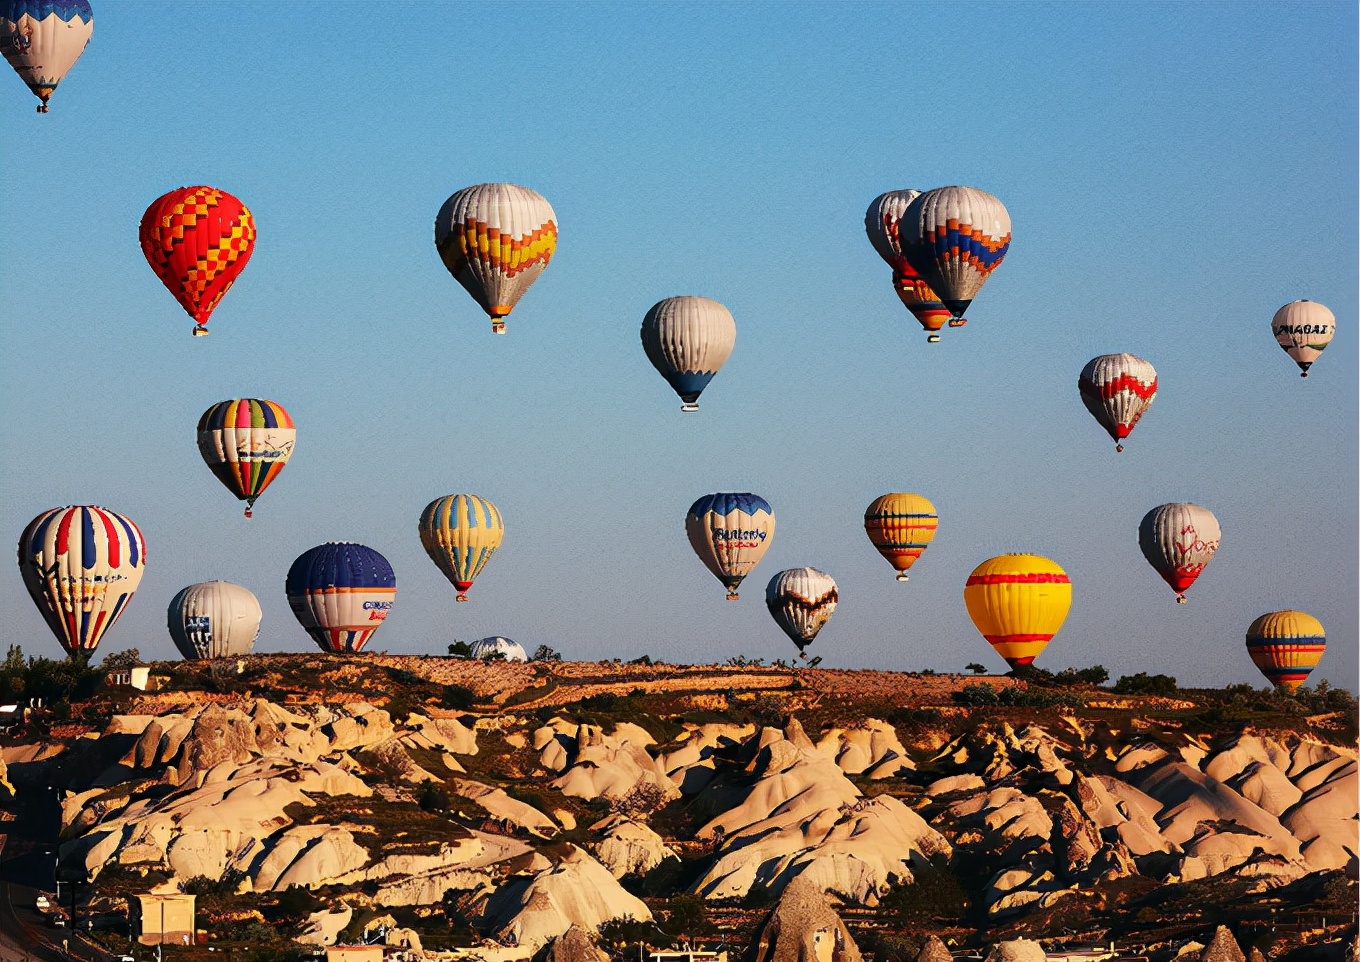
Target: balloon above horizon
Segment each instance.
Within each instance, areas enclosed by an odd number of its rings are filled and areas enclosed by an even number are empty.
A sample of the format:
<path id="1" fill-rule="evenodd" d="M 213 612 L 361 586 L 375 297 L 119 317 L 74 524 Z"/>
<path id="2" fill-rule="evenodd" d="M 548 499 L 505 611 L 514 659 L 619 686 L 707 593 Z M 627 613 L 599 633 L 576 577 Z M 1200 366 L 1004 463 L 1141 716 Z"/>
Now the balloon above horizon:
<path id="1" fill-rule="evenodd" d="M 1071 605 L 1072 587 L 1069 577 L 1057 563 L 1038 555 L 1019 553 L 994 557 L 977 566 L 968 578 L 964 590 L 965 605 L 976 628 L 1013 669 L 1031 664 L 1062 627 Z"/>
<path id="2" fill-rule="evenodd" d="M 838 598 L 837 583 L 826 573 L 810 566 L 780 571 L 773 576 L 766 588 L 766 604 L 774 620 L 799 649 L 799 658 L 806 659 L 805 648 L 812 643 L 836 609 Z"/>
<path id="3" fill-rule="evenodd" d="M 993 195 L 973 187 L 949 186 L 926 191 L 912 200 L 899 219 L 899 243 L 901 252 L 940 299 L 955 320 L 962 320 L 966 310 L 993 272 L 1003 261 L 1011 243 L 1011 221 L 1005 206 Z"/>
<path id="4" fill-rule="evenodd" d="M 504 533 L 504 524 L 500 511 L 489 501 L 472 494 L 457 494 L 435 499 L 422 512 L 418 525 L 419 534 L 424 550 L 457 591 L 456 602 L 468 602 L 467 592 L 502 541 Z"/>
<path id="5" fill-rule="evenodd" d="M 927 332 L 927 343 L 939 343 L 939 332 L 948 321 L 951 326 L 962 326 L 967 322 L 961 318 L 951 319 L 950 313 L 938 296 L 903 254 L 900 241 L 900 220 L 909 205 L 922 192 L 912 189 L 887 191 L 872 201 L 865 215 L 865 229 L 872 246 L 892 270 L 893 286 L 903 304 Z"/>
<path id="6" fill-rule="evenodd" d="M 206 336 L 209 318 L 252 256 L 256 234 L 252 213 L 236 196 L 208 185 L 174 189 L 153 201 L 143 215 L 139 231 L 142 250 L 152 270 L 195 322 L 194 336 Z"/>
<path id="7" fill-rule="evenodd" d="M 735 321 L 726 307 L 715 300 L 699 296 L 678 296 L 664 299 L 649 309 L 642 322 L 640 336 L 646 356 L 682 400 L 681 410 L 687 412 L 697 411 L 700 394 L 729 357 L 733 349 L 736 335 Z"/>
<path id="8" fill-rule="evenodd" d="M 1149 362 L 1128 353 L 1100 355 L 1087 363 L 1079 374 L 1078 387 L 1081 398 L 1088 411 L 1116 442 L 1116 452 L 1123 452 L 1122 441 L 1126 439 L 1155 399 L 1158 383 L 1155 370 Z"/>
<path id="9" fill-rule="evenodd" d="M 145 566 L 145 542 L 138 526 L 126 517 L 93 504 L 50 509 L 35 517 L 24 530 L 18 544 L 18 560 L 24 585 L 63 649 L 72 657 L 92 651 L 125 610 L 140 582 Z"/>
<path id="10" fill-rule="evenodd" d="M 1152 509 L 1143 517 L 1138 534 L 1139 546 L 1148 562 L 1177 594 L 1177 602 L 1183 605 L 1187 601 L 1185 594 L 1214 556 L 1221 542 L 1221 531 L 1217 519 L 1209 509 L 1192 503 L 1167 503 Z"/>
<path id="11" fill-rule="evenodd" d="M 207 409 L 200 417 L 196 431 L 198 448 L 209 469 L 238 499 L 245 501 L 244 517 L 251 518 L 255 501 L 280 473 L 291 457 L 295 447 L 296 433 L 294 422 L 282 405 L 270 400 L 243 398 L 218 402 Z"/>
<path id="12" fill-rule="evenodd" d="M 189 661 L 241 656 L 250 653 L 258 637 L 262 615 L 260 603 L 254 594 L 242 586 L 224 581 L 210 581 L 187 586 L 175 595 L 167 608 L 167 628 L 178 651 Z"/>
<path id="13" fill-rule="evenodd" d="M 690 508 L 685 520 L 685 527 L 691 546 L 702 562 L 728 590 L 727 601 L 739 600 L 738 586 L 759 562 L 768 548 L 775 530 L 775 517 L 772 507 L 762 497 L 749 493 L 716 493 L 699 498 Z"/>
<path id="14" fill-rule="evenodd" d="M 324 652 L 360 652 L 388 615 L 396 593 L 395 575 L 386 558 L 372 548 L 352 542 L 331 542 L 308 549 L 294 561 L 286 576 L 285 589 L 290 607 L 302 626 Z"/>
<path id="15" fill-rule="evenodd" d="M 84 51 L 93 33 L 92 10 L 87 0 L 0 0 L 0 51 L 21 79 L 41 101 L 35 110 L 42 115 L 49 112 L 48 101 L 58 85 Z"/>
<path id="16" fill-rule="evenodd" d="M 1333 338 L 1335 331 L 1335 317 L 1329 309 L 1320 303 L 1303 299 L 1291 302 L 1280 308 L 1272 318 L 1272 330 L 1277 342 L 1296 363 L 1301 371 L 1300 377 L 1306 378 L 1310 368 Z"/>
<path id="17" fill-rule="evenodd" d="M 879 552 L 897 571 L 897 581 L 908 581 L 907 571 L 916 563 L 935 536 L 938 526 L 938 518 L 934 505 L 922 495 L 899 492 L 881 495 L 870 504 L 864 513 L 864 525 L 870 541 Z"/>
<path id="18" fill-rule="evenodd" d="M 461 189 L 448 198 L 438 212 L 435 223 L 435 245 L 446 268 L 491 318 L 493 333 L 505 334 L 505 318 L 548 265 L 556 249 L 558 229 L 554 210 L 543 196 L 528 188 L 509 183 L 484 183 Z"/>
<path id="19" fill-rule="evenodd" d="M 1304 612 L 1293 610 L 1282 610 L 1261 615 L 1251 623 L 1246 633 L 1246 646 L 1253 663 L 1271 683 L 1291 694 L 1297 690 L 1320 661 L 1325 651 L 1326 641 L 1324 629 L 1319 620 Z"/>

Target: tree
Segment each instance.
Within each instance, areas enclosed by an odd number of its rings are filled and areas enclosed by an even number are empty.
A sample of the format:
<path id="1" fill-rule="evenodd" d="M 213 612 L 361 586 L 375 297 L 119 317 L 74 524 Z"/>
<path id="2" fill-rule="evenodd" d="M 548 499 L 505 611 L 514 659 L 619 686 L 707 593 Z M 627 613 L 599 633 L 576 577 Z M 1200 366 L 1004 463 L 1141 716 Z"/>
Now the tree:
<path id="1" fill-rule="evenodd" d="M 535 650 L 531 660 L 538 662 L 560 662 L 563 658 L 555 649 L 545 644 L 540 644 Z"/>
<path id="2" fill-rule="evenodd" d="M 448 646 L 448 654 L 454 658 L 467 659 L 471 658 L 472 652 L 471 646 L 465 642 L 456 640 Z"/>
<path id="3" fill-rule="evenodd" d="M 135 648 L 131 648 L 111 653 L 102 660 L 101 667 L 106 671 L 119 671 L 133 668 L 142 664 L 139 649 Z"/>
<path id="4" fill-rule="evenodd" d="M 965 666 L 965 670 L 977 675 L 987 674 L 987 670 L 986 666 L 982 664 L 974 662 Z"/>
<path id="5" fill-rule="evenodd" d="M 1113 691 L 1120 694 L 1171 695 L 1176 692 L 1177 686 L 1175 677 L 1162 674 L 1149 675 L 1145 672 L 1139 672 L 1131 676 L 1121 676 L 1114 686 Z"/>

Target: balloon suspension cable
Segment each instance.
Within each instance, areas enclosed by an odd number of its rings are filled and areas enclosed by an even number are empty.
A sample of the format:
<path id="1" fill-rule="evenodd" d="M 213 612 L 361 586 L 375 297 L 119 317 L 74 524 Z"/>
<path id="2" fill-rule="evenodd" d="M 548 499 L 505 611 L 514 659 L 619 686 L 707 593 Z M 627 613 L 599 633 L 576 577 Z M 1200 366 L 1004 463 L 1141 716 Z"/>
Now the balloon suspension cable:
<path id="1" fill-rule="evenodd" d="M 1179 594 L 1177 597 L 1177 604 L 1186 604 L 1188 599 L 1186 598 L 1184 594 Z"/>
<path id="2" fill-rule="evenodd" d="M 933 344 L 941 342 L 940 334 L 931 332 L 933 333 L 928 334 L 926 339 L 928 343 Z"/>
<path id="3" fill-rule="evenodd" d="M 469 600 L 466 594 L 462 592 L 459 592 L 456 597 L 456 601 L 460 603 L 466 602 Z"/>
<path id="4" fill-rule="evenodd" d="M 698 411 L 699 405 L 695 402 L 686 402 L 681 405 L 681 411 L 683 412 L 690 413 Z"/>
<path id="5" fill-rule="evenodd" d="M 906 572 L 900 571 L 896 576 L 896 580 L 903 583 L 907 582 L 909 578 Z"/>

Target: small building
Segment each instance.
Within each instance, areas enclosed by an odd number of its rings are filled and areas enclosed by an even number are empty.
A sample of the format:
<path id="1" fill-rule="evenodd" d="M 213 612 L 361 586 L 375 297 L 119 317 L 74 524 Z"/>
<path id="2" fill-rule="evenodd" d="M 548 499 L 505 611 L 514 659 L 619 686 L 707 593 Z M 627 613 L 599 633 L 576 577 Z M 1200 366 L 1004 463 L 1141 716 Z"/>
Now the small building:
<path id="1" fill-rule="evenodd" d="M 107 685 L 114 686 L 131 687 L 144 691 L 148 689 L 150 680 L 149 673 L 151 669 L 147 666 L 138 666 L 109 672 L 106 677 Z"/>
<path id="2" fill-rule="evenodd" d="M 384 956 L 384 945 L 337 945 L 327 947 L 326 954 L 327 962 L 383 962 Z"/>
<path id="3" fill-rule="evenodd" d="M 195 895 L 175 891 L 154 891 L 137 896 L 140 902 L 140 933 L 137 940 L 144 945 L 170 944 L 175 945 L 189 945 L 195 942 Z"/>

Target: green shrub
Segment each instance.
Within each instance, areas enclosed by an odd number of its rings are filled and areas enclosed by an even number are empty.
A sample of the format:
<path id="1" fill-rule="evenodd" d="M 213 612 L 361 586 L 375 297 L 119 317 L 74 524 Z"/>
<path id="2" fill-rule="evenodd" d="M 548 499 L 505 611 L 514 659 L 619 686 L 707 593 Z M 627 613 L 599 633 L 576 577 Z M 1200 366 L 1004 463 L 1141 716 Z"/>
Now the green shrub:
<path id="1" fill-rule="evenodd" d="M 1177 690 L 1177 682 L 1175 677 L 1161 674 L 1149 675 L 1145 672 L 1139 672 L 1131 676 L 1121 676 L 1114 686 L 1113 691 L 1119 694 L 1154 695 L 1174 695 Z"/>

